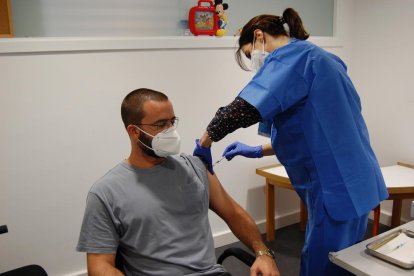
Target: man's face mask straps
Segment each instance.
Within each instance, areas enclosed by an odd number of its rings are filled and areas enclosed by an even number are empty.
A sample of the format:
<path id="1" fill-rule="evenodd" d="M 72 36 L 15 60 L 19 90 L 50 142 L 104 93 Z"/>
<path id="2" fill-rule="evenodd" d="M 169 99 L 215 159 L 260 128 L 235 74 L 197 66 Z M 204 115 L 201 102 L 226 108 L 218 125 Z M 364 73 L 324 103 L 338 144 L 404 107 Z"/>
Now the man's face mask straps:
<path id="1" fill-rule="evenodd" d="M 160 157 L 166 157 L 170 155 L 174 155 L 179 153 L 180 151 L 181 139 L 179 135 L 174 126 L 173 126 L 158 133 L 154 136 L 146 132 L 137 126 L 134 126 L 138 129 L 147 135 L 153 138 L 151 144 L 151 148 L 140 140 L 138 140 L 142 145 L 154 151 L 155 154 Z"/>

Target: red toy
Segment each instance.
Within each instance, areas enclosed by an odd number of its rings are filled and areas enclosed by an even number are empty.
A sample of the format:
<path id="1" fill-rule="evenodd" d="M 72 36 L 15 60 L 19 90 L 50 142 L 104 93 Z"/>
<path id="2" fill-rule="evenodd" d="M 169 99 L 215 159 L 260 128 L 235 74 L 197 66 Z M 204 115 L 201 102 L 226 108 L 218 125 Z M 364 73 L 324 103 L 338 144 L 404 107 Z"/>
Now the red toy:
<path id="1" fill-rule="evenodd" d="M 218 28 L 218 18 L 216 14 L 216 9 L 214 5 L 213 1 L 207 0 L 198 0 L 198 6 L 192 7 L 189 12 L 189 18 L 188 22 L 191 33 L 195 35 L 211 35 L 211 36 L 215 35 Z"/>

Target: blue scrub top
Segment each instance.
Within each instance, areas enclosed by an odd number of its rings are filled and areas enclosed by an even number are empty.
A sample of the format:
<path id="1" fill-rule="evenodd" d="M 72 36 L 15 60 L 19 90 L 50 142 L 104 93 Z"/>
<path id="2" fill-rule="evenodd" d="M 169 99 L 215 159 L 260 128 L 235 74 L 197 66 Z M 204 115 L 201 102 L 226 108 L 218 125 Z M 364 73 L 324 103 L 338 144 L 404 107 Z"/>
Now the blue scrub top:
<path id="1" fill-rule="evenodd" d="M 346 71 L 346 65 L 336 56 L 309 42 L 291 38 L 288 44 L 276 50 L 267 57 L 263 66 L 241 92 L 239 96 L 254 106 L 260 113 L 263 120 L 273 120 L 271 142 L 278 159 L 285 167 L 292 183 L 297 189 L 302 188 L 306 189 L 307 195 L 300 194 L 310 209 L 312 199 L 322 203 L 331 217 L 340 221 L 359 217 L 367 213 L 388 197 L 387 191 L 378 162 L 370 145 L 368 131 L 361 113 L 360 99 Z"/>

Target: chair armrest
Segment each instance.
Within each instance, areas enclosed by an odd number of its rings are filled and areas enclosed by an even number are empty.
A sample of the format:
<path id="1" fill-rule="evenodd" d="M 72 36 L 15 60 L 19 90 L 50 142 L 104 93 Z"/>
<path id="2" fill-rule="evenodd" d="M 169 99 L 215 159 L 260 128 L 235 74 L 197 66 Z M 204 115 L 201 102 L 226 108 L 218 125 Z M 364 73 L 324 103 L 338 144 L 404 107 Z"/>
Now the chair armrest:
<path id="1" fill-rule="evenodd" d="M 248 252 L 240 248 L 232 247 L 227 249 L 219 256 L 219 257 L 217 261 L 218 264 L 222 264 L 225 259 L 230 256 L 234 256 L 245 264 L 250 267 L 252 266 L 255 260 L 255 256 Z"/>

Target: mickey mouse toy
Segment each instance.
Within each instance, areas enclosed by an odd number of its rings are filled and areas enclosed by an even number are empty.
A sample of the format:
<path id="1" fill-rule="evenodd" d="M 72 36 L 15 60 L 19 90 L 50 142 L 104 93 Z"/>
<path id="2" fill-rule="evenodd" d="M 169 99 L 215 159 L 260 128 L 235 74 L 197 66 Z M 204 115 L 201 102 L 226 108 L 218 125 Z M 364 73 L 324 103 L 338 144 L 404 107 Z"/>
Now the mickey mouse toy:
<path id="1" fill-rule="evenodd" d="M 223 2 L 222 0 L 215 0 L 214 3 L 214 5 L 216 9 L 216 13 L 219 19 L 218 20 L 218 29 L 216 32 L 216 36 L 223 36 L 225 35 L 227 30 L 226 31 L 227 24 L 228 22 L 227 17 L 224 12 L 224 11 L 228 9 L 228 4 Z"/>

